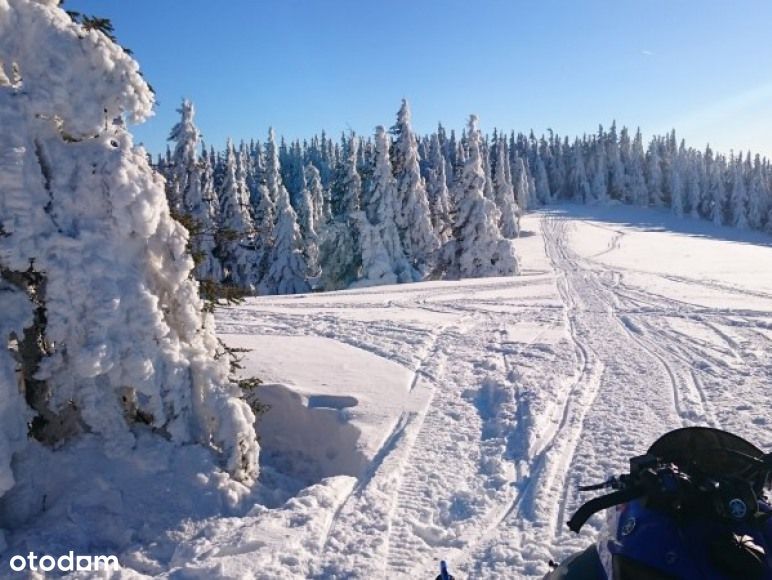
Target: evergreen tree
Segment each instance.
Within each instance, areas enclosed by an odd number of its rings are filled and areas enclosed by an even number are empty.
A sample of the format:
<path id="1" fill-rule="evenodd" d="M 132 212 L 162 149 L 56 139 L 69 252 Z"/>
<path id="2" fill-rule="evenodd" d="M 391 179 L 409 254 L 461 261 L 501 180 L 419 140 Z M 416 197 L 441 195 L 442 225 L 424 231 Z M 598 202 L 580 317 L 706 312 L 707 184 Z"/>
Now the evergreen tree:
<path id="1" fill-rule="evenodd" d="M 732 174 L 732 188 L 730 198 L 732 221 L 732 225 L 741 229 L 746 229 L 748 226 L 748 193 L 742 171 L 742 154 L 732 164 L 733 169 Z"/>
<path id="2" fill-rule="evenodd" d="M 596 144 L 595 151 L 595 160 L 593 177 L 591 186 L 592 198 L 595 203 L 605 203 L 608 199 L 608 182 L 607 184 L 608 174 L 606 164 L 606 153 L 602 142 Z"/>
<path id="3" fill-rule="evenodd" d="M 243 178 L 243 171 L 238 169 L 239 159 L 232 143 L 229 139 L 226 148 L 223 183 L 220 199 L 220 227 L 223 233 L 218 242 L 218 254 L 221 258 L 225 272 L 224 283 L 253 291 L 259 276 L 256 271 L 258 256 L 256 252 L 255 227 L 251 214 L 246 183 Z"/>
<path id="4" fill-rule="evenodd" d="M 337 182 L 340 197 L 339 208 L 331 222 L 323 229 L 320 241 L 321 286 L 326 290 L 334 290 L 348 287 L 359 277 L 362 261 L 362 256 L 358 224 L 361 223 L 360 209 L 361 189 L 361 179 L 357 170 L 358 140 L 354 135 L 347 140 L 345 156 L 342 161 Z"/>
<path id="5" fill-rule="evenodd" d="M 403 99 L 402 104 L 397 116 L 397 122 L 391 131 L 395 135 L 391 155 L 392 164 L 397 183 L 397 197 L 398 203 L 396 219 L 399 227 L 405 253 L 419 272 L 426 273 L 431 266 L 433 255 L 440 245 L 432 227 L 431 216 L 425 186 L 420 174 L 419 161 L 416 139 L 411 126 L 411 116 L 407 101 Z"/>
<path id="6" fill-rule="evenodd" d="M 315 193 L 309 188 L 306 177 L 306 168 L 302 168 L 301 173 L 301 190 L 298 196 L 297 223 L 300 229 L 302 240 L 303 255 L 306 263 L 307 276 L 311 281 L 319 274 L 318 225 L 314 199 Z M 316 175 L 317 184 L 315 185 L 320 187 L 317 170 Z M 277 231 L 277 241 L 279 236 Z"/>
<path id="7" fill-rule="evenodd" d="M 309 291 L 310 287 L 306 279 L 308 272 L 308 266 L 303 253 L 303 239 L 297 223 L 296 215 L 290 203 L 289 195 L 285 187 L 281 185 L 278 190 L 276 206 L 276 221 L 274 227 L 274 240 L 271 250 L 267 275 L 261 282 L 261 287 L 265 288 L 267 293 L 287 294 L 304 293 Z"/>
<path id="8" fill-rule="evenodd" d="M 682 217 L 684 212 L 684 184 L 682 172 L 682 156 L 676 156 L 671 163 L 670 177 L 671 212 L 678 217 Z"/>
<path id="9" fill-rule="evenodd" d="M 748 221 L 751 228 L 756 229 L 761 229 L 763 222 L 765 211 L 764 197 L 765 199 L 763 171 L 761 160 L 758 154 L 755 157 L 752 169 L 749 169 L 750 177 L 748 197 Z M 750 162 L 750 154 L 748 157 L 748 165 Z"/>
<path id="10" fill-rule="evenodd" d="M 687 177 L 687 195 L 690 211 L 690 216 L 694 218 L 698 218 L 701 204 L 701 197 L 702 187 L 700 179 L 699 161 L 696 157 L 692 157 L 688 162 Z"/>
<path id="11" fill-rule="evenodd" d="M 612 199 L 621 200 L 624 198 L 625 184 L 625 175 L 620 148 L 620 141 L 617 140 L 616 126 L 616 122 L 614 121 L 609 132 L 606 143 L 606 151 L 608 163 L 609 179 L 609 195 Z M 623 135 L 627 141 L 625 147 L 629 149 L 629 139 L 625 129 Z"/>
<path id="12" fill-rule="evenodd" d="M 502 237 L 498 227 L 500 215 L 495 205 L 484 196 L 485 176 L 482 164 L 480 145 L 481 141 L 476 116 L 472 114 L 469 119 L 467 137 L 468 143 L 468 156 L 455 193 L 457 209 L 453 225 L 453 237 L 443 248 L 443 267 L 444 275 L 449 278 L 512 275 L 518 274 L 518 262 L 511 242 Z"/>
<path id="13" fill-rule="evenodd" d="M 711 200 L 711 208 L 710 217 L 715 225 L 722 225 L 724 222 L 725 189 L 723 180 L 722 169 L 719 159 L 715 159 L 711 166 L 709 186 L 709 197 Z"/>
<path id="14" fill-rule="evenodd" d="M 514 163 L 511 173 L 513 176 L 513 185 L 516 202 L 517 207 L 520 215 L 526 211 L 529 206 L 529 193 L 530 187 L 528 174 L 525 163 L 521 157 L 517 156 Z"/>
<path id="15" fill-rule="evenodd" d="M 552 194 L 550 190 L 550 184 L 547 171 L 542 157 L 540 154 L 536 159 L 536 164 L 534 176 L 534 181 L 535 185 L 537 202 L 543 206 L 552 202 Z"/>
<path id="16" fill-rule="evenodd" d="M 205 156 L 200 160 L 196 157 L 200 135 L 194 123 L 194 106 L 189 100 L 183 100 L 182 106 L 178 111 L 182 117 L 180 122 L 174 126 L 170 133 L 169 140 L 176 141 L 173 156 L 173 171 L 167 184 L 167 197 L 181 199 L 180 214 L 176 215 L 189 230 L 191 253 L 196 263 L 194 274 L 197 279 L 220 282 L 224 276 L 219 259 L 215 256 L 216 250 L 215 237 L 217 226 L 218 201 L 214 186 L 211 169 Z M 170 195 L 169 190 L 175 192 Z"/>
<path id="17" fill-rule="evenodd" d="M 427 182 L 427 194 L 431 209 L 432 223 L 435 232 L 439 240 L 444 243 L 451 234 L 451 203 L 446 170 L 449 165 L 443 155 L 438 134 L 433 134 L 429 150 L 429 176 Z"/>
<path id="18" fill-rule="evenodd" d="M 420 275 L 411 265 L 406 257 L 402 247 L 396 222 L 396 182 L 393 176 L 389 155 L 389 142 L 387 133 L 382 126 L 377 126 L 375 136 L 374 165 L 365 205 L 365 216 L 357 221 L 361 232 L 362 270 L 361 277 L 367 285 L 400 283 L 420 280 Z"/>
<path id="19" fill-rule="evenodd" d="M 515 195 L 509 168 L 508 155 L 505 139 L 501 139 L 496 145 L 495 149 L 497 154 L 496 171 L 494 179 L 495 183 L 495 200 L 500 213 L 499 228 L 502 235 L 506 238 L 512 239 L 518 237 L 520 232 L 519 221 L 519 211 L 515 201 Z"/>
<path id="20" fill-rule="evenodd" d="M 319 170 L 312 164 L 310 163 L 305 166 L 305 173 L 314 211 L 313 217 L 317 233 L 320 233 L 324 226 L 332 219 L 329 198 L 323 187 Z"/>
<path id="21" fill-rule="evenodd" d="M 654 139 L 650 145 L 647 155 L 647 168 L 646 179 L 649 195 L 649 204 L 655 207 L 662 207 L 664 204 L 664 195 L 662 185 L 663 181 L 663 177 L 660 158 L 657 143 Z"/>
<path id="22" fill-rule="evenodd" d="M 582 145 L 580 141 L 576 139 L 573 146 L 574 152 L 570 181 L 570 186 L 573 193 L 573 199 L 586 204 L 591 198 L 591 188 L 587 177 L 582 149 Z"/>
<path id="23" fill-rule="evenodd" d="M 21 464 L 43 456 L 30 442 L 30 437 L 55 448 L 84 432 L 110 456 L 124 458 L 135 452 L 137 425 L 146 424 L 142 437 L 162 437 L 179 446 L 197 442 L 221 456 L 225 467 L 234 477 L 250 484 L 258 474 L 258 451 L 252 410 L 239 396 L 238 386 L 229 380 L 228 358 L 220 355 L 212 321 L 199 297 L 184 228 L 171 217 L 162 178 L 152 170 L 142 147 L 135 147 L 122 119 L 141 122 L 152 114 L 153 95 L 130 55 L 103 33 L 88 33 L 54 2 L 5 1 L 0 12 L 0 62 L 18 73 L 19 79 L 0 74 L 0 184 L 0 312 L 4 348 L 0 349 L 0 496 L 14 486 L 14 470 Z"/>

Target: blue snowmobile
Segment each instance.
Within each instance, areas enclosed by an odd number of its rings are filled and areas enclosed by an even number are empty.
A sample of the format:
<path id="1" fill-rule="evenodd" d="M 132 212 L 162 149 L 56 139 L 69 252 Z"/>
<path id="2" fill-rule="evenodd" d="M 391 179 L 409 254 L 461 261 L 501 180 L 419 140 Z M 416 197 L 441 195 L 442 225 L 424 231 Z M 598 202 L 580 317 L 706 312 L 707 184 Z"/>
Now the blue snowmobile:
<path id="1" fill-rule="evenodd" d="M 587 491 L 609 488 L 614 490 L 583 504 L 568 522 L 568 527 L 577 534 L 589 518 L 598 511 L 607 510 L 607 525 L 596 544 L 568 558 L 545 576 L 543 580 L 663 580 L 667 579 L 702 580 L 772 580 L 772 504 L 769 496 L 772 485 L 772 453 L 765 453 L 738 436 L 716 429 L 701 427 L 688 427 L 669 432 L 656 441 L 645 454 L 631 459 L 629 472 L 601 484 L 580 488 Z"/>

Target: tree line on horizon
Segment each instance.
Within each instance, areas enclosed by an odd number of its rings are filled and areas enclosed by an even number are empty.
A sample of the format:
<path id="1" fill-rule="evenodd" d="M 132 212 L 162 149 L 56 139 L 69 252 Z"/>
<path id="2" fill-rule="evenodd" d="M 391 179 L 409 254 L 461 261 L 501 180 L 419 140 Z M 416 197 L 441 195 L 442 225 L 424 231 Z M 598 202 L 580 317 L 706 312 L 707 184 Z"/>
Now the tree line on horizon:
<path id="1" fill-rule="evenodd" d="M 640 128 L 632 136 L 626 127 L 599 128 L 597 133 L 570 140 L 551 131 L 541 136 L 496 130 L 483 136 L 473 114 L 460 136 L 440 125 L 434 134 L 419 136 L 412 129 L 409 105 L 404 99 L 390 130 L 378 126 L 372 138 L 343 133 L 337 142 L 324 133 L 303 141 L 277 141 L 272 129 L 266 141 L 228 142 L 223 152 L 205 146 L 195 125 L 193 104 L 185 99 L 180 109 L 181 119 L 168 136 L 173 145 L 156 160 L 155 167 L 165 177 L 170 208 L 190 229 L 197 279 L 254 294 L 283 294 L 415 281 L 518 274 L 519 268 L 512 240 L 519 236 L 521 216 L 527 209 L 563 201 L 591 204 L 617 202 L 644 207 L 669 208 L 674 215 L 706 219 L 718 225 L 772 231 L 772 173 L 769 160 L 750 153 L 722 155 L 708 147 L 702 152 L 677 140 L 675 130 L 644 143 Z"/>

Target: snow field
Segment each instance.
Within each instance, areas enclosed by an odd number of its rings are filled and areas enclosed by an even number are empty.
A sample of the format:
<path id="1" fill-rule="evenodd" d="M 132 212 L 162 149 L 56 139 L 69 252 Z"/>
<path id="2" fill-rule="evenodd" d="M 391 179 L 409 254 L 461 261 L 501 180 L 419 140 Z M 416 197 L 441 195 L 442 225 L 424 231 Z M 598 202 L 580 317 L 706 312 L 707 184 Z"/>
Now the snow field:
<path id="1" fill-rule="evenodd" d="M 263 378 L 257 397 L 272 406 L 260 421 L 261 479 L 253 491 L 228 481 L 224 474 L 206 476 L 211 460 L 193 445 L 178 457 L 174 474 L 157 470 L 173 447 L 140 438 L 145 461 L 118 465 L 86 444 L 55 453 L 52 473 L 94 473 L 76 486 L 72 477 L 53 476 L 15 499 L 18 531 L 8 535 L 9 550 L 102 549 L 115 551 L 124 567 L 118 578 L 362 578 L 381 575 L 397 578 L 434 578 L 439 559 L 447 560 L 454 575 L 471 578 L 537 578 L 546 572 L 546 563 L 587 545 L 600 530 L 602 517 L 592 518 L 580 537 L 568 531 L 564 523 L 587 496 L 576 493 L 577 485 L 600 481 L 627 468 L 627 462 L 668 429 L 701 423 L 726 428 L 767 449 L 770 445 L 766 388 L 772 369 L 772 309 L 742 255 L 750 253 L 759 272 L 772 268 L 772 252 L 752 240 L 728 240 L 724 229 L 700 222 L 701 232 L 679 232 L 666 214 L 615 208 L 564 207 L 525 216 L 517 246 L 522 276 L 367 288 L 330 293 L 257 298 L 217 312 L 218 331 L 229 345 L 246 348 L 243 373 Z M 24 525 L 43 494 L 51 504 L 46 516 Z M 669 230 L 662 233 L 642 224 L 664 219 Z M 675 274 L 687 282 L 662 290 Z M 672 256 L 684 266 L 678 271 L 662 258 Z"/>

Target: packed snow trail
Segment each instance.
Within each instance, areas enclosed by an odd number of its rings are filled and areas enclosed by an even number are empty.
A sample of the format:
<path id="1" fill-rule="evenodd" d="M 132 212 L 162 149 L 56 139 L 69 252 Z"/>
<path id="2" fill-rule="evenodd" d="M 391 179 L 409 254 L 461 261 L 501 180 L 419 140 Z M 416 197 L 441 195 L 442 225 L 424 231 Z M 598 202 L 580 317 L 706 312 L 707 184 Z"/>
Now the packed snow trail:
<path id="1" fill-rule="evenodd" d="M 517 245 L 523 273 L 517 277 L 410 284 L 306 295 L 260 297 L 217 312 L 218 332 L 228 345 L 252 349 L 243 355 L 244 374 L 264 379 L 256 394 L 271 407 L 258 424 L 262 448 L 260 484 L 252 491 L 201 476 L 195 461 L 164 484 L 180 501 L 156 505 L 151 522 L 116 551 L 128 577 L 245 578 L 434 578 L 442 558 L 457 578 L 538 578 L 546 572 L 549 559 L 558 560 L 593 540 L 599 530 L 600 516 L 591 519 L 579 537 L 567 531 L 565 522 L 586 497 L 577 494 L 577 485 L 598 482 L 627 468 L 628 457 L 642 453 L 653 440 L 675 426 L 702 424 L 726 428 L 769 450 L 768 384 L 772 371 L 772 253 L 768 238 L 671 218 L 666 214 L 622 208 L 564 208 L 526 215 Z M 74 527 L 107 520 L 114 530 L 138 530 L 137 513 L 121 509 L 109 487 L 92 501 L 111 506 L 99 517 L 90 511 L 75 520 L 50 516 L 41 527 L 9 539 L 42 553 L 54 542 L 70 546 Z M 116 484 L 127 498 L 159 477 L 128 470 Z M 60 508 L 78 514 L 83 500 L 59 498 Z M 62 465 L 81 465 L 64 452 Z"/>

